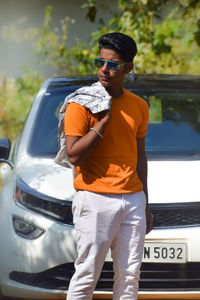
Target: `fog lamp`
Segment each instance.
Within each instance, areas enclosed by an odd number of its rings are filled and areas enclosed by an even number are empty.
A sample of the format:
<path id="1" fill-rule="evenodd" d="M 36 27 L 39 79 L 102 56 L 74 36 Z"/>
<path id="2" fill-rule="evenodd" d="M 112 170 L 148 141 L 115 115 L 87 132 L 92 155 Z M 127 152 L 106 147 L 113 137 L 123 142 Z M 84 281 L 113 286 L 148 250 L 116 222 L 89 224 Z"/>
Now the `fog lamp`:
<path id="1" fill-rule="evenodd" d="M 21 217 L 14 216 L 13 219 L 13 226 L 16 233 L 17 234 L 22 237 L 28 239 L 35 239 L 42 235 L 45 231 L 32 223 L 29 222 L 24 219 L 20 218 Z"/>

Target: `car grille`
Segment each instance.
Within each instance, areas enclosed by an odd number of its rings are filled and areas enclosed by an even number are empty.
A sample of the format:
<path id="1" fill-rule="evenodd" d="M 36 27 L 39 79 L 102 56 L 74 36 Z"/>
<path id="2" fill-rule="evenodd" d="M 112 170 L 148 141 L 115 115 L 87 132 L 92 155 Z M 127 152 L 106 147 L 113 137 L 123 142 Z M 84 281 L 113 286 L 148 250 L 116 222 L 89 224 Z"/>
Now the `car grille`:
<path id="1" fill-rule="evenodd" d="M 32 286 L 49 289 L 67 290 L 69 285 L 70 280 L 74 272 L 74 263 L 67 263 L 56 267 L 39 273 L 31 273 L 19 272 L 15 271 L 9 274 L 9 278 L 18 282 Z M 112 263 L 105 262 L 99 281 L 96 287 L 96 290 L 102 290 L 111 291 L 113 283 L 113 274 Z"/>
<path id="2" fill-rule="evenodd" d="M 171 204 L 150 204 L 150 207 L 152 212 L 154 216 L 154 228 L 161 228 L 194 226 L 200 226 L 200 203 L 184 203 L 178 204 L 175 203 Z M 65 223 L 63 220 L 63 223 L 69 224 L 73 224 L 72 213 L 68 214 L 68 220 L 67 218 Z"/>
<path id="3" fill-rule="evenodd" d="M 172 204 L 150 204 L 150 207 L 152 212 L 154 216 L 154 228 L 161 228 L 195 226 L 200 226 L 200 203 L 183 203 L 179 204 L 174 203 Z M 68 206 L 68 211 L 67 218 L 66 218 L 61 222 L 68 224 L 73 224 L 73 217 L 71 211 L 71 207 Z"/>
<path id="4" fill-rule="evenodd" d="M 200 203 L 198 202 L 196 203 L 184 203 L 178 204 L 180 203 L 166 204 L 150 204 L 150 208 L 154 216 L 154 228 L 162 228 L 177 227 L 196 226 L 200 225 Z"/>
<path id="5" fill-rule="evenodd" d="M 143 263 L 141 268 L 140 291 L 163 291 L 165 290 L 170 291 L 196 290 L 200 291 L 200 263 L 173 264 Z M 10 279 L 32 286 L 41 288 L 61 290 L 68 290 L 69 282 L 74 272 L 74 268 L 73 263 L 67 263 L 45 271 L 43 272 L 34 274 L 14 271 L 9 275 Z M 101 275 L 95 290 L 98 291 L 112 291 L 113 281 L 113 275 L 112 262 L 105 262 Z"/>
<path id="6" fill-rule="evenodd" d="M 188 290 L 196 290 L 200 291 L 200 263 L 173 264 L 169 264 L 163 263 L 165 264 L 153 263 L 143 263 L 141 268 L 141 272 L 140 289 L 144 291 L 150 291 L 157 290 L 155 291 L 164 290 L 172 291 L 174 290 L 179 291 Z"/>

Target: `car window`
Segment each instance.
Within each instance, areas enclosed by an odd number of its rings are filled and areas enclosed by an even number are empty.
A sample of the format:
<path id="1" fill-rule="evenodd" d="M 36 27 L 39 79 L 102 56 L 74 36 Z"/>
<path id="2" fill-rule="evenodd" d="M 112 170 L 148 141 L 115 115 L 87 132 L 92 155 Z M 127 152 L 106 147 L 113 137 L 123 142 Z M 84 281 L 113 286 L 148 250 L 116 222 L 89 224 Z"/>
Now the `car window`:
<path id="1" fill-rule="evenodd" d="M 149 159 L 164 159 L 167 157 L 172 159 L 185 156 L 190 159 L 198 158 L 200 151 L 200 97 L 198 93 L 185 93 L 178 91 L 174 92 L 162 92 L 149 95 L 140 95 L 149 103 L 150 111 L 150 116 L 146 140 L 146 148 Z M 59 110 L 66 96 L 66 93 L 49 93 L 44 96 L 37 114 L 29 148 L 31 155 L 36 156 L 50 156 L 54 157 L 58 151 L 58 146 L 57 131 Z"/>

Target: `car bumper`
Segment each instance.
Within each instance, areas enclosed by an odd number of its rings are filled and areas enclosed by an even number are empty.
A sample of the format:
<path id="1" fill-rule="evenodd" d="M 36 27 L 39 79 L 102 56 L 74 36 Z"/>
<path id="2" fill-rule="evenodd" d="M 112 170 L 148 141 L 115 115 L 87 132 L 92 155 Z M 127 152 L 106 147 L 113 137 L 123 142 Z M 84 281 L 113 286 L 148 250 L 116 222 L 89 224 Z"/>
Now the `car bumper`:
<path id="1" fill-rule="evenodd" d="M 4 209 L 9 209 L 16 215 L 24 218 L 43 228 L 46 232 L 36 240 L 28 240 L 18 236 L 13 229 L 12 220 L 12 213 L 1 214 L 1 224 L 6 231 L 0 230 L 2 245 L 7 245 L 7 247 L 2 246 L 0 260 L 1 269 L 0 273 L 1 291 L 3 295 L 12 297 L 17 295 L 18 297 L 32 299 L 65 299 L 66 295 L 66 290 L 57 288 L 44 288 L 33 285 L 29 285 L 19 281 L 9 279 L 12 272 L 32 274 L 37 274 L 67 263 L 72 265 L 76 257 L 76 246 L 74 240 L 74 234 L 73 227 L 60 224 L 13 204 L 13 208 L 8 206 Z M 146 236 L 146 241 L 157 242 L 185 242 L 187 245 L 187 262 L 200 264 L 200 255 L 198 247 L 200 243 L 200 227 L 187 228 L 164 230 L 154 230 Z M 151 278 L 152 284 L 150 288 L 140 289 L 139 294 L 139 299 L 190 299 L 200 299 L 200 288 L 188 289 L 186 286 L 181 289 L 172 288 L 173 290 L 166 286 L 165 288 L 155 288 L 154 285 L 156 278 Z M 110 291 L 106 291 L 102 288 L 94 292 L 94 299 L 112 299 L 112 285 L 110 285 Z M 4 215 L 6 216 L 10 215 L 10 218 L 4 219 Z M 187 277 L 184 281 L 187 282 Z M 198 280 L 200 281 L 200 275 Z"/>
<path id="2" fill-rule="evenodd" d="M 66 299 L 66 296 L 67 292 L 60 291 L 56 290 L 56 291 L 52 290 L 50 291 L 46 289 L 38 289 L 38 290 L 35 288 L 33 289 L 26 286 L 11 283 L 7 282 L 9 283 L 4 287 L 4 291 L 6 295 L 10 295 L 11 297 L 16 296 L 20 298 L 29 299 L 47 299 L 51 300 Z M 200 290 L 199 292 L 193 291 L 195 292 L 186 292 L 188 291 L 179 292 L 173 291 L 175 292 L 159 292 L 161 291 L 155 292 L 143 292 L 139 291 L 138 298 L 138 300 L 165 300 L 163 299 L 170 300 L 178 300 L 176 299 L 183 300 L 181 299 L 186 300 L 200 299 Z M 98 300 L 102 299 L 111 300 L 113 295 L 112 292 L 94 292 L 93 299 L 98 299 Z"/>
<path id="3" fill-rule="evenodd" d="M 138 299 L 145 300 L 158 300 L 156 299 L 164 300 L 164 299 L 168 300 L 172 299 L 177 300 L 177 299 L 181 300 L 182 299 L 189 300 L 196 299 L 200 299 L 200 291 L 193 291 L 195 292 L 190 291 L 190 292 L 185 291 L 179 292 L 181 291 L 167 292 L 163 292 L 157 291 L 159 292 L 139 292 L 139 294 Z"/>

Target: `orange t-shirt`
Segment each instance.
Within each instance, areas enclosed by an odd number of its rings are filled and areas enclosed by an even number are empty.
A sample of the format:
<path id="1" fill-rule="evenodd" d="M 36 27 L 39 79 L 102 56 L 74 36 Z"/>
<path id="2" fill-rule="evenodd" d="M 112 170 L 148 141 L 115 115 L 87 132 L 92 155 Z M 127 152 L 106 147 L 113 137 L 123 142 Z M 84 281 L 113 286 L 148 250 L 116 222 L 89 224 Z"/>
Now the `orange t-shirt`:
<path id="1" fill-rule="evenodd" d="M 76 168 L 78 174 L 74 180 L 74 186 L 76 190 L 86 190 L 98 193 L 112 193 L 116 194 L 140 192 L 143 188 L 142 184 L 138 177 L 136 170 L 137 162 L 137 138 L 141 138 L 145 136 L 147 128 L 149 114 L 147 102 L 125 89 L 123 95 L 119 98 L 113 99 L 111 105 L 112 117 L 103 135 L 103 139 L 100 139 L 98 144 L 88 159 L 83 162 L 80 166 Z M 97 121 L 95 115 L 90 112 L 90 110 L 76 103 L 72 102 L 67 107 L 65 115 L 65 135 L 76 136 L 84 136 Z"/>

